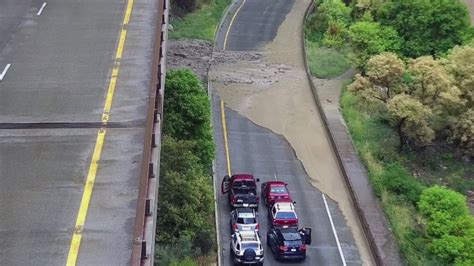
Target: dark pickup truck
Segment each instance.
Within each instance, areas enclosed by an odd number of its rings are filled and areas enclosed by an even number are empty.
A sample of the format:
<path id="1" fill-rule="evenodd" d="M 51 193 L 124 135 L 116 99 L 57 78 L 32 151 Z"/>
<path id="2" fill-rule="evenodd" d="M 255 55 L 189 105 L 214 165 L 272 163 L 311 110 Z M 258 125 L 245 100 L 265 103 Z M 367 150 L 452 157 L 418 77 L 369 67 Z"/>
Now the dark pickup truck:
<path id="1" fill-rule="evenodd" d="M 245 174 L 238 174 L 230 176 L 225 176 L 222 182 L 221 190 L 223 194 L 228 194 L 229 204 L 234 208 L 246 207 L 250 208 L 254 208 L 258 210 L 259 202 L 259 198 L 257 192 L 257 186 L 256 182 L 259 182 L 259 178 L 255 179 L 253 175 Z"/>

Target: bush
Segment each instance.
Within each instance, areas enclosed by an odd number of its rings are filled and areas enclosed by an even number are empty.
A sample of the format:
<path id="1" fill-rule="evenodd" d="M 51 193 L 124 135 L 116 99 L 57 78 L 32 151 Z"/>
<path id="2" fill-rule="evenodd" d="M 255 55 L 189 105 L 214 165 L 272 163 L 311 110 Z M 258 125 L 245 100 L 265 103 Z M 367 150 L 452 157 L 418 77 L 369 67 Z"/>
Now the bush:
<path id="1" fill-rule="evenodd" d="M 324 37 L 322 43 L 324 46 L 336 48 L 341 48 L 344 46 L 346 33 L 345 24 L 340 21 L 330 21 L 327 30 L 324 35 Z"/>
<path id="2" fill-rule="evenodd" d="M 185 69 L 168 71 L 166 78 L 165 89 L 164 118 L 163 133 L 172 137 L 183 140 L 192 140 L 196 142 L 193 152 L 198 156 L 205 170 L 210 170 L 214 156 L 214 145 L 210 123 L 210 105 L 208 96 L 202 85 L 201 81 L 197 77 L 191 70 Z"/>
<path id="3" fill-rule="evenodd" d="M 406 169 L 402 167 L 398 164 L 394 163 L 395 164 L 387 165 L 386 169 L 383 182 L 385 187 L 391 192 L 401 197 L 406 199 L 413 204 L 415 204 L 419 201 L 420 195 L 423 189 L 422 185 L 411 176 L 409 174 Z"/>
<path id="4" fill-rule="evenodd" d="M 331 23 L 335 23 L 343 25 L 349 25 L 351 21 L 351 11 L 350 7 L 346 6 L 341 0 L 323 0 L 316 8 L 315 13 L 309 17 L 306 26 L 308 31 L 307 32 L 309 36 L 312 41 L 318 41 L 322 39 L 324 33 L 328 31 L 329 26 Z"/>
<path id="5" fill-rule="evenodd" d="M 454 191 L 438 186 L 434 186 L 425 190 L 422 194 L 418 205 L 421 213 L 427 218 L 426 228 L 427 236 L 430 243 L 429 249 L 439 260 L 450 264 L 456 262 L 461 263 L 474 260 L 474 219 L 469 213 L 464 196 Z"/>
<path id="6" fill-rule="evenodd" d="M 190 258 L 195 257 L 199 255 L 193 247 L 192 243 L 189 237 L 185 236 L 176 239 L 175 243 L 169 244 L 156 244 L 155 249 L 155 265 L 182 265 L 183 262 L 189 263 L 183 265 L 197 265 L 194 263 L 189 264 L 190 260 Z"/>
<path id="7" fill-rule="evenodd" d="M 213 223 L 209 223 L 212 219 L 214 212 L 212 180 L 205 174 L 197 156 L 191 153 L 196 143 L 189 141 L 177 141 L 170 137 L 165 136 L 162 142 L 162 152 L 161 163 L 159 204 L 160 214 L 158 217 L 158 232 L 157 237 L 159 241 L 172 243 L 181 237 L 188 236 L 193 242 L 201 232 L 213 232 Z M 212 249 L 212 246 L 205 249 Z M 201 234 L 199 238 L 204 238 Z"/>
<path id="8" fill-rule="evenodd" d="M 167 73 L 165 113 L 160 165 L 160 182 L 156 238 L 157 244 L 157 260 L 160 265 L 198 265 L 194 260 L 207 255 L 215 248 L 214 207 L 213 184 L 208 172 L 214 157 L 214 145 L 210 125 L 210 107 L 209 100 L 199 80 L 190 70 L 175 70 Z"/>
<path id="9" fill-rule="evenodd" d="M 360 21 L 352 25 L 349 29 L 350 44 L 353 52 L 352 59 L 355 66 L 360 70 L 364 70 L 367 61 L 373 56 L 381 53 L 385 51 L 396 52 L 400 49 L 400 39 L 396 31 L 392 28 L 388 26 L 383 26 L 376 22 L 364 21 Z"/>
<path id="10" fill-rule="evenodd" d="M 171 4 L 180 9 L 186 12 L 190 12 L 193 11 L 202 6 L 203 3 L 210 2 L 207 0 L 172 0 L 171 3 Z"/>
<path id="11" fill-rule="evenodd" d="M 197 232 L 195 239 L 194 237 L 193 245 L 198 248 L 200 249 L 203 254 L 209 254 L 213 249 L 215 245 L 215 241 L 214 234 L 213 230 L 204 230 Z M 211 223 L 214 221 L 208 221 Z"/>

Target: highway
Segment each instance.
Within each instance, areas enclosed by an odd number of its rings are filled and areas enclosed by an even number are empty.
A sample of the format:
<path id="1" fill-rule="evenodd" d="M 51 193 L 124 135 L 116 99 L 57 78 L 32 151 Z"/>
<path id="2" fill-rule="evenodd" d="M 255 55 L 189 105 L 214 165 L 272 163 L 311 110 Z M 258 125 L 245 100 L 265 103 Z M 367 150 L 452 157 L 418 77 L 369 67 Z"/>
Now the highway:
<path id="1" fill-rule="evenodd" d="M 146 109 L 150 84 L 153 37 L 157 1 L 153 0 L 2 0 L 0 6 L 0 237 L 0 265 L 130 265 L 137 202 L 140 167 L 143 150 Z"/>
<path id="2" fill-rule="evenodd" d="M 263 182 L 270 180 L 281 180 L 286 182 L 293 198 L 296 202 L 296 209 L 299 216 L 300 226 L 308 226 L 312 228 L 313 244 L 308 247 L 306 260 L 296 264 L 301 265 L 361 265 L 362 261 L 359 249 L 355 242 L 353 235 L 337 203 L 324 195 L 309 182 L 309 176 L 302 164 L 297 158 L 295 152 L 285 137 L 256 124 L 247 118 L 228 107 L 219 97 L 216 92 L 216 87 L 220 86 L 225 90 L 227 84 L 217 84 L 215 80 L 211 85 L 213 93 L 213 120 L 214 134 L 217 146 L 217 157 L 215 167 L 215 179 L 218 213 L 218 236 L 221 248 L 219 252 L 221 259 L 222 265 L 232 265 L 229 250 L 230 240 L 229 217 L 230 208 L 227 202 L 227 197 L 219 192 L 222 179 L 230 170 L 230 174 L 243 173 L 249 173 L 254 175 Z M 262 51 L 265 45 L 272 42 L 276 35 L 281 24 L 294 6 L 295 2 L 291 0 L 241 0 L 231 7 L 228 16 L 224 21 L 223 26 L 217 37 L 217 46 L 220 50 L 233 51 Z M 265 265 L 281 265 L 285 263 L 275 261 L 272 253 L 266 246 L 266 233 L 269 227 L 267 216 L 267 211 L 261 202 L 259 213 L 261 228 L 262 244 L 265 248 Z"/>

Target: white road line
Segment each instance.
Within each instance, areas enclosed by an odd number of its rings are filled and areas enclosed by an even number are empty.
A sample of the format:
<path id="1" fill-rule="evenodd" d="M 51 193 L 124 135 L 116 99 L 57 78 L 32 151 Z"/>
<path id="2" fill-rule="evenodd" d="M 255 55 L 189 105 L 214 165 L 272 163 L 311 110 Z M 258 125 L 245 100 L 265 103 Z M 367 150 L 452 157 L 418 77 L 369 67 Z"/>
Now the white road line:
<path id="1" fill-rule="evenodd" d="M 322 196 L 324 203 L 329 219 L 335 239 L 336 240 L 340 256 L 343 263 L 343 266 L 345 266 L 347 265 L 344 257 L 340 243 L 338 237 L 334 224 L 332 218 L 328 205 L 326 199 L 325 194 L 322 194 Z"/>
<path id="2" fill-rule="evenodd" d="M 48 3 L 44 2 L 39 10 L 36 15 L 39 16 L 40 16 L 47 4 Z"/>
<path id="3" fill-rule="evenodd" d="M 7 64 L 3 71 L 0 75 L 0 81 L 2 81 L 10 67 L 11 67 L 11 64 Z"/>
<path id="4" fill-rule="evenodd" d="M 274 174 L 275 181 L 278 181 L 277 176 L 278 175 Z"/>

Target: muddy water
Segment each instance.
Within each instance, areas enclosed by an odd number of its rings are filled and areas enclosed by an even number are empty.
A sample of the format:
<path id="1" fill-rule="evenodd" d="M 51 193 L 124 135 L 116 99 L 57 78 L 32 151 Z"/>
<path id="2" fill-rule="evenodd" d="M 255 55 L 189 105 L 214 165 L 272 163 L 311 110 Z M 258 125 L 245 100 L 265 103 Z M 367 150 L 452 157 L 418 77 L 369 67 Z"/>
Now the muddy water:
<path id="1" fill-rule="evenodd" d="M 250 61 L 241 60 L 236 62 L 214 65 L 211 78 L 219 95 L 227 104 L 231 108 L 258 124 L 284 136 L 293 147 L 299 160 L 301 160 L 310 178 L 311 183 L 338 203 L 351 229 L 364 265 L 374 265 L 365 237 L 355 212 L 346 186 L 332 150 L 319 113 L 315 103 L 305 71 L 301 43 L 302 20 L 309 0 L 295 1 L 293 9 L 280 27 L 276 38 L 264 48 L 263 59 Z"/>

